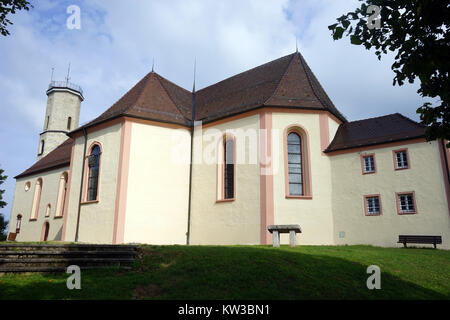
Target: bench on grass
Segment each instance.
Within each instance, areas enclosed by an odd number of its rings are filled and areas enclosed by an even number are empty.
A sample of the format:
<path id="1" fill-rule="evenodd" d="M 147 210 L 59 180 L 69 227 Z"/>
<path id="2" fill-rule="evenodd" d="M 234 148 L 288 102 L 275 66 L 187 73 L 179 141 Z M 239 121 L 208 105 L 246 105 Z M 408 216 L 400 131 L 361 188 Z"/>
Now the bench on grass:
<path id="1" fill-rule="evenodd" d="M 290 235 L 290 246 L 295 248 L 296 244 L 296 233 L 301 233 L 300 225 L 296 224 L 294 225 L 269 225 L 267 228 L 269 232 L 273 235 L 273 247 L 279 247 L 280 245 L 280 233 L 289 233 Z"/>
<path id="2" fill-rule="evenodd" d="M 435 249 L 437 244 L 442 244 L 442 238 L 441 236 L 437 236 L 417 235 L 399 235 L 399 239 L 397 243 L 403 243 L 404 247 L 407 247 L 406 243 L 423 244 L 433 244 Z"/>

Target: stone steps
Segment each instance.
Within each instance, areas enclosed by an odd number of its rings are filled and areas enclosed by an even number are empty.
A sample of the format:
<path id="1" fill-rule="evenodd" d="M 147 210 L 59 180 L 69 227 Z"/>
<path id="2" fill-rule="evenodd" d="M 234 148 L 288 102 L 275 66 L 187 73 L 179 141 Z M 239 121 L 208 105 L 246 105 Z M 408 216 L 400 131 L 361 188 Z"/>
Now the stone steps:
<path id="1" fill-rule="evenodd" d="M 46 272 L 54 272 L 65 271 L 68 265 L 77 265 L 83 270 L 96 268 L 113 267 L 130 268 L 136 256 L 137 246 L 131 245 L 110 245 L 72 244 L 2 244 L 0 247 L 0 273 Z"/>

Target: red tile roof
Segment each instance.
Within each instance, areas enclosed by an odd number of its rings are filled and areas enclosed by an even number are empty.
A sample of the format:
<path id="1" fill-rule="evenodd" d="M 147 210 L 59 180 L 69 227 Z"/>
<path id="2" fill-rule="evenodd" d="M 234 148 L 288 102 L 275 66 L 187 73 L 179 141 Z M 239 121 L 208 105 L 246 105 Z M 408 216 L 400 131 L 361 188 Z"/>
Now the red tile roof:
<path id="1" fill-rule="evenodd" d="M 264 106 L 270 106 L 305 109 L 327 110 L 344 122 L 348 120 L 337 110 L 308 66 L 300 53 L 296 52 L 239 74 L 196 92 L 196 120 L 202 120 L 208 122 Z"/>
<path id="2" fill-rule="evenodd" d="M 328 111 L 343 122 L 338 129 L 335 137 L 326 152 L 417 137 L 424 135 L 424 127 L 398 114 L 352 122 L 348 122 L 331 101 L 300 53 L 296 52 L 239 74 L 197 91 L 195 95 L 171 82 L 153 71 L 148 74 L 107 110 L 94 120 L 81 127 L 74 130 L 70 134 L 120 116 L 128 116 L 182 125 L 188 127 L 192 126 L 192 105 L 195 100 L 195 120 L 201 120 L 206 123 L 258 108 L 267 106 Z M 72 140 L 70 138 L 16 178 L 59 167 L 69 164 L 71 151 Z"/>
<path id="3" fill-rule="evenodd" d="M 71 151 L 72 149 L 73 139 L 69 138 L 64 142 L 52 151 L 42 158 L 29 168 L 20 174 L 15 177 L 15 179 L 34 174 L 63 167 L 70 165 Z"/>
<path id="4" fill-rule="evenodd" d="M 344 123 L 339 126 L 334 138 L 328 147 L 324 152 L 329 152 L 379 144 L 425 137 L 425 133 L 426 127 L 398 113 L 388 115 L 379 117 L 356 121 Z"/>

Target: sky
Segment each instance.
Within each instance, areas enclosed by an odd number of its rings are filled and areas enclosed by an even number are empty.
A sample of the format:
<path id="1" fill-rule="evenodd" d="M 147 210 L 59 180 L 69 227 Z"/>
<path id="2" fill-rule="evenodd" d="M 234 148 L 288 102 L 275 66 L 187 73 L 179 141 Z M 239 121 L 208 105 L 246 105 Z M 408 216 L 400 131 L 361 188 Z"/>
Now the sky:
<path id="1" fill-rule="evenodd" d="M 394 55 L 390 54 L 379 61 L 373 51 L 350 44 L 349 38 L 334 42 L 327 27 L 335 22 L 336 18 L 358 7 L 358 0 L 142 0 L 138 1 L 108 0 L 71 1 L 51 0 L 30 0 L 34 6 L 30 11 L 19 12 L 9 18 L 15 24 L 8 29 L 12 35 L 6 37 L 0 36 L 0 168 L 4 169 L 8 179 L 0 188 L 5 189 L 4 199 L 9 204 L 0 211 L 8 219 L 10 214 L 15 184 L 14 176 L 24 171 L 36 161 L 40 133 L 43 129 L 47 96 L 46 91 L 54 68 L 53 80 L 65 80 L 69 63 L 71 63 L 70 81 L 82 86 L 85 99 L 81 104 L 80 124 L 91 120 L 107 109 L 152 69 L 153 62 L 157 73 L 188 90 L 192 90 L 194 62 L 196 60 L 196 88 L 200 89 L 236 74 L 294 52 L 298 40 L 298 48 L 335 105 L 350 121 L 374 117 L 398 112 L 418 122 L 419 118 L 415 111 L 423 102 L 417 92 L 418 84 L 392 87 L 393 74 L 391 67 Z M 67 29 L 67 8 L 73 4 L 80 8 L 80 29 Z"/>

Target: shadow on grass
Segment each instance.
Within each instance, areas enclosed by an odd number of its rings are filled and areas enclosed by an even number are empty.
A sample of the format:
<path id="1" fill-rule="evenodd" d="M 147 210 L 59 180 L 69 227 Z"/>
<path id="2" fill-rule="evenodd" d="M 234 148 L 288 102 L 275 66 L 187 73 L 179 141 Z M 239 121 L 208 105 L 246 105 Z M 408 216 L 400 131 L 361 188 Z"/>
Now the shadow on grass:
<path id="1" fill-rule="evenodd" d="M 366 273 L 368 264 L 360 263 L 326 255 L 304 253 L 293 250 L 275 249 L 267 247 L 179 246 L 144 246 L 139 249 L 138 258 L 132 271 L 115 270 L 113 269 L 82 271 L 81 282 L 82 290 L 68 290 L 65 285 L 68 274 L 50 275 L 17 275 L 0 277 L 0 299 L 184 299 L 352 299 L 448 299 L 449 296 L 429 289 L 381 270 L 381 290 L 368 290 L 365 282 L 370 275 Z"/>

